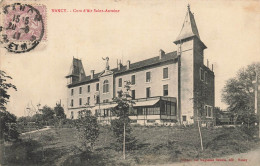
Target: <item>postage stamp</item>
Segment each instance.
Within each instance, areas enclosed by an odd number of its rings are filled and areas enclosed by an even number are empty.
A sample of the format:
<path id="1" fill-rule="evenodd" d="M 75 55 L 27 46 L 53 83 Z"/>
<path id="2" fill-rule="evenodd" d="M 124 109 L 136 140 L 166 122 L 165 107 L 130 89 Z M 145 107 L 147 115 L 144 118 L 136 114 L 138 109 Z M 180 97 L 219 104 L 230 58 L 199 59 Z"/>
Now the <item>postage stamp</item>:
<path id="1" fill-rule="evenodd" d="M 9 52 L 18 53 L 23 53 L 31 51 L 39 45 L 41 41 L 46 40 L 45 28 L 46 14 L 46 9 L 45 5 L 33 5 L 17 3 L 12 4 L 4 5 L 3 4 L 1 14 L 3 22 L 0 23 L 0 34 L 1 32 L 0 41 L 2 47 L 6 48 Z"/>

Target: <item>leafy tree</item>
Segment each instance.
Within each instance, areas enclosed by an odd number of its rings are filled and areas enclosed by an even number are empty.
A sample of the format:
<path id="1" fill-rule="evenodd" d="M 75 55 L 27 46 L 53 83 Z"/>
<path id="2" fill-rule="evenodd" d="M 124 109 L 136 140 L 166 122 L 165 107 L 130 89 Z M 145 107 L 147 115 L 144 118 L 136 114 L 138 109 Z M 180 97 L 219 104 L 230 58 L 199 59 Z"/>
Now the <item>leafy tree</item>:
<path id="1" fill-rule="evenodd" d="M 79 137 L 80 140 L 82 145 L 86 150 L 91 150 L 91 152 L 94 148 L 95 142 L 97 139 L 99 135 L 99 128 L 98 124 L 97 119 L 96 117 L 92 115 L 90 111 L 86 111 L 86 116 L 83 115 L 80 119 L 77 120 L 76 127 L 78 131 Z"/>
<path id="2" fill-rule="evenodd" d="M 130 124 L 129 111 L 129 106 L 134 103 L 133 102 L 131 99 L 131 97 L 129 94 L 131 82 L 130 81 L 126 81 L 126 83 L 125 87 L 126 91 L 124 93 L 122 90 L 118 91 L 118 97 L 117 97 L 113 99 L 117 104 L 117 106 L 112 109 L 113 113 L 118 117 L 118 119 L 112 120 L 111 123 L 111 127 L 115 137 L 116 137 L 117 143 L 119 143 L 119 145 L 123 143 L 123 146 L 121 146 L 123 150 L 123 157 L 125 160 L 125 153 L 126 149 L 130 150 L 130 149 L 134 148 L 136 143 L 136 139 L 131 135 L 131 131 L 132 131 Z"/>
<path id="3" fill-rule="evenodd" d="M 55 108 L 54 106 L 54 110 L 55 116 L 59 119 L 65 119 L 66 117 L 65 112 L 64 114 L 64 109 L 59 102 L 58 104 L 56 104 Z"/>
<path id="4" fill-rule="evenodd" d="M 250 114 L 254 114 L 254 109 L 255 111 L 254 105 L 255 99 L 254 101 L 255 93 L 255 87 L 254 83 L 253 83 L 256 78 L 256 71 L 260 74 L 260 63 L 254 63 L 250 65 L 249 65 L 245 68 L 240 69 L 236 77 L 229 79 L 224 87 L 222 91 L 222 99 L 228 106 L 228 110 L 231 111 L 234 117 L 234 122 L 236 123 L 239 118 L 239 116 L 243 116 L 246 113 Z M 258 81 L 259 79 L 259 74 L 258 75 Z M 259 100 L 259 96 L 258 96 L 258 102 Z M 259 109 L 259 105 L 258 103 L 258 107 Z"/>
<path id="5" fill-rule="evenodd" d="M 16 116 L 12 114 L 7 111 L 0 111 L 0 140 L 10 140 L 8 141 L 15 139 L 15 140 L 18 139 L 19 135 L 19 131 L 18 133 L 17 128 Z"/>
<path id="6" fill-rule="evenodd" d="M 7 75 L 4 71 L 0 70 L 0 139 L 9 140 L 14 139 L 18 139 L 19 134 L 17 130 L 16 117 L 16 116 L 12 114 L 7 111 L 5 105 L 8 103 L 10 96 L 7 91 L 11 88 L 17 90 L 16 86 L 10 83 L 6 83 L 7 79 L 12 79 L 11 77 Z"/>
<path id="7" fill-rule="evenodd" d="M 54 114 L 55 114 L 53 109 L 50 107 L 46 105 L 41 109 L 41 111 L 43 116 L 43 120 L 47 121 L 53 119 L 54 118 Z"/>
<path id="8" fill-rule="evenodd" d="M 17 90 L 16 86 L 10 83 L 6 83 L 7 79 L 12 79 L 11 77 L 7 75 L 4 71 L 0 70 L 0 110 L 2 111 L 6 111 L 6 107 L 5 106 L 9 100 L 10 96 L 7 92 L 7 90 L 11 88 Z"/>

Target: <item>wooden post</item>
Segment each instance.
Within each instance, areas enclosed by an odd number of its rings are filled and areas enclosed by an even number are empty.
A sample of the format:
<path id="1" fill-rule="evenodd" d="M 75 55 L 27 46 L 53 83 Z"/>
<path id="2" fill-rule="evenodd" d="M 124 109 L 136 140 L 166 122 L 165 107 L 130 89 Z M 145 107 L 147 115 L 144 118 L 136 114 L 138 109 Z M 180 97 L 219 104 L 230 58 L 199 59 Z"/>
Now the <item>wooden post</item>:
<path id="1" fill-rule="evenodd" d="M 198 127 L 200 136 L 201 150 L 203 151 L 204 150 L 203 145 L 202 136 L 200 128 L 199 120 L 196 122 L 198 123 Z"/>
<path id="2" fill-rule="evenodd" d="M 256 77 L 255 92 L 255 111 L 256 115 L 260 116 L 260 112 L 259 114 L 258 109 L 258 74 L 257 69 L 255 69 Z M 259 139 L 260 137 L 260 117 L 259 118 L 259 124 L 258 122 L 259 128 Z"/>

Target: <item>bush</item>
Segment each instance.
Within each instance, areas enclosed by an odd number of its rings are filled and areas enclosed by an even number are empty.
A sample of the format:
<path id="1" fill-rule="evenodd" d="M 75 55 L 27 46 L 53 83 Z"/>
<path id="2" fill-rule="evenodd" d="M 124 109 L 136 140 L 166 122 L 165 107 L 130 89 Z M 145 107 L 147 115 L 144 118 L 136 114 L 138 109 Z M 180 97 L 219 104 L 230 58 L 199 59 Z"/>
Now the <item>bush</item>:
<path id="1" fill-rule="evenodd" d="M 81 118 L 76 121 L 76 127 L 78 131 L 79 138 L 81 142 L 81 143 L 85 149 L 83 150 L 93 150 L 95 141 L 96 141 L 99 135 L 99 127 L 97 122 L 97 118 L 95 116 L 89 115 L 91 116 L 85 116 Z"/>
<path id="2" fill-rule="evenodd" d="M 116 144 L 112 145 L 117 149 L 115 150 L 121 150 L 123 149 L 123 145 L 122 145 L 124 137 L 124 121 L 120 118 L 111 121 L 111 128 L 116 139 Z M 136 149 L 136 144 L 137 140 L 135 138 L 131 133 L 132 129 L 130 125 L 130 119 L 128 118 L 129 119 L 125 121 L 125 146 L 127 150 L 132 150 Z"/>
<path id="3" fill-rule="evenodd" d="M 4 140 L 3 139 L 7 141 L 13 140 L 17 140 L 19 136 L 19 133 L 17 129 L 16 116 L 12 114 L 7 111 L 0 111 L 0 140 Z"/>

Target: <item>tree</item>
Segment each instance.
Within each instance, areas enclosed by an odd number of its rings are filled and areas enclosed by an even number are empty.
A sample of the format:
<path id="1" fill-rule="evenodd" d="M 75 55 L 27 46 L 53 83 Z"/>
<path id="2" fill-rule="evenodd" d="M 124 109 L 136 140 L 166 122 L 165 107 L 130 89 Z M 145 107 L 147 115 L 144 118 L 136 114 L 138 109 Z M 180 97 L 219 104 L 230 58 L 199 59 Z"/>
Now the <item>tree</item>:
<path id="1" fill-rule="evenodd" d="M 129 94 L 131 82 L 130 81 L 126 81 L 126 83 L 125 87 L 126 91 L 124 93 L 122 90 L 118 91 L 118 97 L 114 98 L 113 101 L 117 102 L 117 106 L 112 109 L 113 113 L 118 117 L 118 119 L 112 120 L 111 123 L 111 127 L 115 137 L 116 137 L 117 143 L 122 144 L 123 142 L 123 146 L 121 146 L 123 150 L 123 157 L 125 160 L 125 153 L 126 149 L 130 149 L 133 148 L 136 142 L 135 138 L 131 135 L 131 132 L 132 130 L 130 125 L 129 110 L 130 105 L 134 103 L 131 99 L 131 97 Z"/>
<path id="2" fill-rule="evenodd" d="M 228 110 L 233 114 L 235 125 L 240 116 L 244 116 L 245 113 L 252 114 L 254 114 L 254 110 L 255 110 L 254 106 L 255 100 L 254 96 L 255 94 L 255 86 L 253 82 L 256 78 L 256 70 L 259 74 L 260 72 L 260 63 L 254 63 L 250 65 L 249 65 L 245 68 L 240 69 L 236 77 L 229 79 L 226 83 L 222 91 L 222 101 L 226 103 L 228 106 Z M 258 102 L 259 100 L 260 95 L 258 96 Z M 259 80 L 259 76 L 258 74 L 258 78 Z M 259 109 L 259 105 L 258 103 L 258 107 Z"/>
<path id="3" fill-rule="evenodd" d="M 10 83 L 6 83 L 7 79 L 12 79 L 11 77 L 7 75 L 4 71 L 0 70 L 0 139 L 9 140 L 14 139 L 18 139 L 19 134 L 17 130 L 16 116 L 10 113 L 6 110 L 6 106 L 5 106 L 9 101 L 10 96 L 7 91 L 11 88 L 17 90 L 16 86 Z"/>
<path id="4" fill-rule="evenodd" d="M 17 140 L 19 136 L 19 132 L 17 131 L 17 127 L 16 116 L 12 114 L 7 111 L 0 111 L 0 140 L 4 140 L 9 141 L 15 139 L 13 140 Z"/>
<path id="5" fill-rule="evenodd" d="M 50 107 L 46 105 L 41 109 L 42 114 L 42 118 L 46 123 L 52 121 L 54 118 L 54 114 L 55 114 L 53 109 Z"/>
<path id="6" fill-rule="evenodd" d="M 12 79 L 11 77 L 7 75 L 4 71 L 0 70 L 0 110 L 2 111 L 6 111 L 6 109 L 5 105 L 8 103 L 10 96 L 7 92 L 7 90 L 11 88 L 17 90 L 16 86 L 10 83 L 6 83 L 7 79 Z"/>
<path id="7" fill-rule="evenodd" d="M 66 117 L 65 112 L 64 114 L 64 109 L 61 105 L 60 103 L 57 103 L 55 107 L 54 106 L 54 110 L 55 116 L 59 119 L 65 119 Z"/>
<path id="8" fill-rule="evenodd" d="M 79 133 L 79 138 L 83 147 L 87 150 L 88 150 L 92 151 L 94 148 L 95 142 L 97 139 L 99 135 L 99 128 L 98 124 L 97 119 L 96 117 L 92 115 L 90 111 L 82 111 L 86 113 L 81 118 L 77 120 L 76 127 Z"/>

